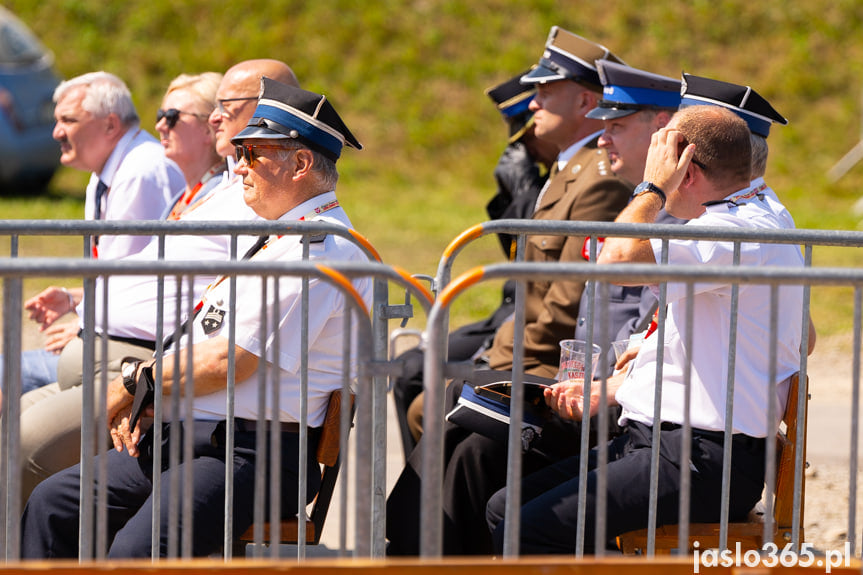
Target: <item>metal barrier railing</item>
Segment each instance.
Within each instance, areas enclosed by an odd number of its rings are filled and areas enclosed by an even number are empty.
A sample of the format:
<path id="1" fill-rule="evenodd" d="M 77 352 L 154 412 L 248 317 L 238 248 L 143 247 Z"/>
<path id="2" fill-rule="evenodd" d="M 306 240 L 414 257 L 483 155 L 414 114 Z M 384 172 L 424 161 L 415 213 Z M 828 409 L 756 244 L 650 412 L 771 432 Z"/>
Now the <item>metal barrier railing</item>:
<path id="1" fill-rule="evenodd" d="M 355 508 L 358 534 L 355 551 L 360 556 L 383 555 L 383 497 L 385 486 L 382 467 L 366 468 L 364 463 L 386 459 L 380 450 L 385 450 L 385 402 L 373 396 L 386 398 L 386 377 L 392 370 L 386 363 L 387 329 L 386 320 L 413 311 L 407 306 L 390 307 L 387 301 L 387 282 L 399 283 L 427 309 L 431 304 L 431 294 L 403 271 L 378 264 L 356 264 L 333 262 L 325 268 L 306 262 L 261 265 L 254 262 L 121 261 L 26 259 L 2 259 L 0 273 L 4 278 L 4 373 L 8 382 L 3 421 L 3 451 L 9 455 L 1 461 L 0 477 L 4 478 L 2 532 L 3 556 L 10 560 L 17 557 L 19 503 L 16 473 L 19 406 L 9 397 L 15 397 L 20 367 L 17 361 L 21 351 L 20 340 L 21 280 L 25 277 L 85 277 L 85 296 L 90 315 L 88 329 L 84 332 L 86 358 L 94 358 L 93 329 L 94 279 L 101 276 L 150 274 L 160 276 L 160 310 L 164 296 L 162 281 L 166 276 L 187 277 L 203 274 L 227 274 L 233 282 L 236 274 L 251 274 L 272 277 L 278 275 L 321 276 L 326 282 L 343 277 L 372 276 L 375 281 L 373 323 L 357 344 L 365 350 L 359 375 L 373 380 L 373 385 L 364 385 L 357 397 L 358 412 L 372 417 L 358 417 L 356 440 L 358 451 L 357 493 L 366 494 Z M 220 222 L 177 226 L 160 222 L 118 222 L 109 229 L 91 222 L 3 222 L 3 228 L 13 236 L 12 251 L 16 255 L 16 235 L 104 233 L 232 234 L 232 251 L 236 257 L 236 237 L 241 234 L 298 233 L 306 235 L 332 233 L 350 238 L 376 259 L 378 255 L 362 237 L 342 227 L 314 222 L 298 222 L 288 226 L 276 222 L 230 223 Z M 95 425 L 93 396 L 85 398 L 84 408 L 91 412 L 83 417 L 83 433 L 91 437 Z M 90 555 L 94 542 L 82 537 L 82 556 Z M 305 539 L 303 532 L 305 525 L 301 520 L 298 554 L 304 556 Z M 94 453 L 85 440 L 81 451 L 86 459 Z M 158 323 L 157 347 L 161 347 L 163 328 L 161 318 Z M 84 361 L 91 366 L 84 380 L 93 381 L 92 361 Z M 103 543 L 104 531 L 97 530 L 96 543 Z M 180 305 L 176 305 L 176 326 L 180 323 Z M 231 539 L 230 524 L 226 523 L 226 542 Z M 161 405 L 156 403 L 157 418 L 161 416 Z M 226 545 L 226 556 L 230 557 L 230 547 Z M 82 533 L 90 532 L 85 524 Z"/>
<path id="2" fill-rule="evenodd" d="M 775 290 L 780 286 L 801 285 L 806 291 L 801 319 L 804 350 L 807 343 L 809 318 L 808 307 L 808 288 L 813 285 L 854 287 L 858 300 L 863 282 L 863 272 L 852 269 L 772 268 L 653 265 L 622 264 L 613 266 L 565 264 L 514 263 L 488 266 L 465 273 L 440 291 L 428 321 L 424 388 L 426 393 L 423 440 L 426 449 L 423 454 L 422 533 L 421 547 L 423 556 L 434 557 L 441 553 L 442 538 L 441 492 L 443 465 L 442 437 L 444 401 L 443 390 L 447 367 L 445 357 L 448 308 L 456 297 L 478 282 L 492 279 L 513 278 L 522 283 L 528 280 L 598 281 L 600 287 L 606 282 L 625 281 L 629 283 L 662 284 L 666 282 L 684 282 L 689 286 L 704 282 L 718 282 L 735 285 L 764 284 Z M 747 240 L 795 244 L 799 241 L 821 242 L 825 245 L 853 245 L 863 238 L 861 234 L 806 231 L 784 231 L 722 230 L 724 234 L 716 234 L 714 229 L 686 230 L 679 226 L 632 226 L 589 224 L 578 230 L 612 236 L 702 237 L 743 242 Z M 520 428 L 523 368 L 519 343 L 523 335 L 524 323 L 517 313 L 515 323 L 515 357 L 512 376 L 514 384 L 511 417 L 505 554 L 518 554 L 519 515 L 509 511 L 519 508 L 521 454 L 516 434 Z M 802 452 L 796 459 L 793 545 L 799 546 L 800 488 L 803 470 Z M 775 476 L 774 446 L 768 441 L 767 480 Z M 859 350 L 855 349 L 854 390 L 858 387 Z M 805 427 L 804 401 L 800 401 L 798 416 L 803 423 L 798 430 L 800 435 Z M 852 486 L 849 524 L 853 524 L 856 493 Z M 806 379 L 806 354 L 801 353 L 800 380 Z M 769 344 L 770 357 L 775 358 L 776 337 L 774 333 Z M 589 361 L 585 366 L 588 395 L 591 378 Z M 650 524 L 655 527 L 655 502 L 651 502 Z M 727 509 L 728 485 L 723 484 L 723 505 Z M 682 516 L 681 540 L 686 534 L 686 516 Z M 728 516 L 724 514 L 722 519 L 723 531 L 727 533 Z M 811 245 L 806 245 L 807 263 L 811 262 Z M 647 554 L 654 552 L 651 531 Z M 681 501 L 681 509 L 689 509 L 687 499 Z M 779 312 L 773 305 L 770 312 L 773 319 Z M 605 385 L 606 374 L 601 372 L 600 385 Z M 582 459 L 586 454 L 586 442 L 582 442 Z M 857 413 L 855 404 L 851 418 L 856 422 Z M 776 404 L 771 405 L 771 415 L 776 415 Z M 664 308 L 664 293 L 660 298 L 660 309 Z M 661 314 L 659 330 L 663 330 L 664 318 Z M 798 450 L 802 450 L 803 443 L 798 435 Z M 855 322 L 855 330 L 859 333 L 859 317 Z M 732 355 L 729 373 L 734 374 Z M 767 518 L 765 533 L 771 526 Z M 584 533 L 578 534 L 582 546 Z M 856 443 L 852 455 L 856 460 Z M 563 229 L 572 227 L 553 224 Z M 728 409 L 734 408 L 729 400 Z M 772 508 L 765 514 L 771 516 Z"/>

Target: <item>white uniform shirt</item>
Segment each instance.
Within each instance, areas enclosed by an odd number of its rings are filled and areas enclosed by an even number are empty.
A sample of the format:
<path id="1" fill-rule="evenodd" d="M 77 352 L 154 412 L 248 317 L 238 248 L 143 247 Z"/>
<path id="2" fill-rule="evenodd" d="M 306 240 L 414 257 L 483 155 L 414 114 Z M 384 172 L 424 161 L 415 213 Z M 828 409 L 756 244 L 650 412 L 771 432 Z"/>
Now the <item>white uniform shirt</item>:
<path id="1" fill-rule="evenodd" d="M 750 185 L 750 190 L 756 190 L 764 196 L 764 200 L 761 204 L 765 206 L 778 217 L 783 228 L 788 229 L 795 229 L 796 225 L 789 211 L 781 203 L 773 189 L 768 186 L 763 177 L 753 179 Z"/>
<path id="2" fill-rule="evenodd" d="M 101 220 L 158 220 L 173 196 L 186 186 L 183 174 L 174 162 L 166 158 L 163 148 L 153 136 L 137 127 L 131 127 L 118 142 L 100 174 L 92 174 L 86 191 L 85 219 L 94 219 L 96 188 L 100 179 L 108 186 L 108 192 L 102 197 Z M 139 252 L 149 243 L 149 236 L 104 235 L 99 238 L 98 253 L 101 259 L 116 259 Z"/>
<path id="3" fill-rule="evenodd" d="M 309 290 L 309 338 L 308 363 L 309 369 L 308 424 L 313 427 L 322 425 L 330 392 L 341 388 L 342 376 L 343 315 L 349 309 L 341 292 L 327 282 L 312 277 Z M 230 281 L 221 281 L 205 293 L 200 313 L 196 316 L 192 326 L 192 337 L 195 342 L 213 338 L 228 338 L 231 321 L 236 322 L 236 345 L 267 361 L 267 399 L 273 378 L 272 354 L 273 330 L 268 330 L 269 336 L 266 342 L 260 340 L 261 304 L 261 281 L 259 277 L 237 276 L 237 307 L 234 315 L 229 309 L 230 295 Z M 266 418 L 284 421 L 300 421 L 300 373 L 301 277 L 282 277 L 279 282 L 279 309 L 280 313 L 278 350 L 280 397 L 280 412 L 276 418 L 268 411 Z M 310 244 L 310 260 L 369 261 L 359 247 L 344 238 L 327 235 L 324 241 Z M 251 261 L 302 261 L 301 236 L 286 235 L 280 238 L 271 237 L 265 248 L 255 254 Z M 237 384 L 235 390 L 235 417 L 256 420 L 258 411 L 258 373 Z M 226 418 L 226 398 L 224 389 L 214 393 L 194 398 L 194 415 L 195 419 L 216 420 Z M 279 220 L 313 219 L 309 214 L 317 207 L 324 206 L 336 199 L 334 191 L 315 197 L 285 214 Z M 350 227 L 350 221 L 339 206 L 313 218 Z M 371 301 L 372 283 L 368 277 L 352 282 L 368 305 Z M 215 317 L 219 324 L 218 328 L 207 333 L 203 326 Z M 271 320 L 274 301 L 268 301 L 266 322 Z M 180 349 L 188 344 L 188 336 L 181 340 Z M 272 298 L 273 290 L 270 285 L 267 297 Z"/>
<path id="4" fill-rule="evenodd" d="M 691 400 L 690 423 L 695 428 L 720 431 L 724 429 L 730 319 L 731 284 L 695 284 L 693 350 L 685 349 L 686 331 L 685 318 L 686 284 L 678 282 L 667 284 L 667 316 L 665 335 L 661 420 L 683 424 L 684 388 L 684 368 L 691 365 Z M 787 387 L 777 385 L 799 370 L 803 290 L 798 286 L 780 287 L 779 292 L 779 308 L 776 383 L 769 385 L 770 286 L 740 284 L 733 421 L 733 431 L 755 437 L 765 437 L 775 432 L 785 403 Z M 615 399 L 623 406 L 621 424 L 630 419 L 652 426 L 654 409 L 654 380 L 656 372 L 657 337 L 656 332 L 645 340 Z M 746 200 L 738 200 L 738 207 L 725 203 L 708 207 L 706 213 L 685 225 L 741 227 L 781 229 L 785 223 L 764 202 L 753 196 Z M 732 266 L 733 242 L 670 240 L 668 264 Z M 799 245 L 743 243 L 741 247 L 741 266 L 804 266 Z M 776 419 L 768 428 L 766 419 L 768 408 L 768 390 L 773 390 L 778 397 Z M 660 262 L 661 240 L 651 240 L 656 259 Z"/>
<path id="5" fill-rule="evenodd" d="M 109 280 L 109 291 L 107 331 L 109 335 L 155 341 L 158 318 L 158 276 L 113 275 Z M 218 189 L 213 190 L 201 203 L 182 214 L 179 221 L 183 222 L 202 221 L 240 221 L 261 219 L 243 200 L 243 187 L 240 178 L 225 178 Z M 165 261 L 227 261 L 230 257 L 230 235 L 165 235 Z M 173 334 L 176 327 L 176 276 L 171 275 L 164 277 L 164 318 L 163 337 Z M 126 261 L 153 261 L 158 259 L 158 242 L 154 240 L 138 253 L 122 259 Z M 95 308 L 96 330 L 101 332 L 103 324 L 102 307 L 102 278 L 98 278 L 96 286 L 96 304 Z M 215 275 L 201 275 L 194 278 L 194 302 L 199 299 L 208 285 L 215 280 Z M 237 259 L 241 258 L 258 238 L 251 236 L 238 236 Z M 181 303 L 184 318 L 189 313 L 185 308 L 187 300 L 188 282 L 184 281 Z"/>

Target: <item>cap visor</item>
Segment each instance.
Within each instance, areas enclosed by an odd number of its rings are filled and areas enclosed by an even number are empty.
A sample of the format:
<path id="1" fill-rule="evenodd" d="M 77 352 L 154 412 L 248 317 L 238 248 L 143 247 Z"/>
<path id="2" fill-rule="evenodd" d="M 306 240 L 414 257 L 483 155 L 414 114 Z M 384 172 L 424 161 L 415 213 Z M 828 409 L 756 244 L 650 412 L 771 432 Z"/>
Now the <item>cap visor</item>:
<path id="1" fill-rule="evenodd" d="M 586 115 L 587 118 L 602 120 L 609 120 L 623 117 L 631 115 L 639 111 L 640 110 L 597 107 L 589 111 Z"/>
<path id="2" fill-rule="evenodd" d="M 256 126 L 248 126 L 230 140 L 232 144 L 237 144 L 247 139 L 291 139 L 286 135 L 264 127 Z"/>
<path id="3" fill-rule="evenodd" d="M 520 84 L 530 84 L 543 83 L 567 79 L 564 76 L 542 65 L 539 65 L 520 78 Z"/>

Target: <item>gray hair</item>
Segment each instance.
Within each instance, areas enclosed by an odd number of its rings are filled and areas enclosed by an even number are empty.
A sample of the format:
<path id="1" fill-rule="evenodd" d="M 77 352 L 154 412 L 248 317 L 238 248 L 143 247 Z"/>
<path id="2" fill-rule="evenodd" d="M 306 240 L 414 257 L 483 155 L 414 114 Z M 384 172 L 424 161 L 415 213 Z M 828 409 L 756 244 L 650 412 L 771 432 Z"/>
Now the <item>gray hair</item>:
<path id="1" fill-rule="evenodd" d="M 334 191 L 340 175 L 334 162 L 321 153 L 298 142 L 290 141 L 290 143 L 285 143 L 285 148 L 278 151 L 277 157 L 279 162 L 285 162 L 289 159 L 289 152 L 300 149 L 308 149 L 312 154 L 313 158 L 312 173 L 316 175 L 317 179 L 322 191 Z"/>
<path id="2" fill-rule="evenodd" d="M 754 133 L 750 133 L 750 140 L 752 151 L 751 170 L 752 174 L 750 178 L 755 179 L 763 177 L 766 172 L 766 167 L 768 156 L 768 144 L 766 138 Z"/>
<path id="3" fill-rule="evenodd" d="M 119 117 L 124 126 L 138 124 L 140 120 L 133 103 L 129 89 L 121 79 L 114 75 L 103 71 L 84 74 L 63 82 L 54 91 L 53 100 L 55 104 L 65 97 L 72 90 L 83 87 L 87 91 L 81 103 L 83 109 L 97 117 L 105 117 L 113 113 Z"/>

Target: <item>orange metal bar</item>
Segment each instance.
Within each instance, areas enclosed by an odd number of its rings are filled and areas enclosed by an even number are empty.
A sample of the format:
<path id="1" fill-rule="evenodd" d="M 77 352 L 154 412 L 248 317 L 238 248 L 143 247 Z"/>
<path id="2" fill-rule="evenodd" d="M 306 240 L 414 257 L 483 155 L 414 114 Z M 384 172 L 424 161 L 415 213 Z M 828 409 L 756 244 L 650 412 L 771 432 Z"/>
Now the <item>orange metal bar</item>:
<path id="1" fill-rule="evenodd" d="M 483 235 L 483 224 L 481 223 L 473 226 L 464 231 L 451 242 L 443 252 L 443 257 L 449 258 L 466 244 L 471 241 Z"/>
<path id="2" fill-rule="evenodd" d="M 368 316 L 369 311 L 361 295 L 357 292 L 348 278 L 339 272 L 329 267 L 320 264 L 316 264 L 316 268 L 323 274 L 330 278 L 335 283 L 343 287 L 354 299 L 365 312 Z"/>
<path id="3" fill-rule="evenodd" d="M 456 295 L 480 281 L 483 277 L 485 273 L 485 268 L 481 266 L 467 271 L 448 284 L 441 292 L 438 299 L 443 306 L 448 306 Z"/>

